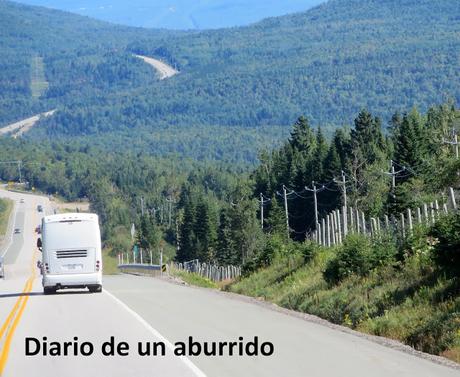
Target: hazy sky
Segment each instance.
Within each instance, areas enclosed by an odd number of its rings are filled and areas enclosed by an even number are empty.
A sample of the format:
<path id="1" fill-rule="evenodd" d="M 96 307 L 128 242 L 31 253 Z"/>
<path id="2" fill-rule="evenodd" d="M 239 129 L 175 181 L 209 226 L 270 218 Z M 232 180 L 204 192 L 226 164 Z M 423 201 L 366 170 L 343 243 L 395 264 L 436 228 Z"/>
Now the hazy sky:
<path id="1" fill-rule="evenodd" d="M 305 10 L 325 1 L 323 0 L 128 0 L 16 0 L 22 3 L 34 5 L 39 5 L 68 11 L 116 23 L 135 26 L 176 29 L 202 29 L 246 25 L 260 20 L 267 17 L 276 16 Z"/>

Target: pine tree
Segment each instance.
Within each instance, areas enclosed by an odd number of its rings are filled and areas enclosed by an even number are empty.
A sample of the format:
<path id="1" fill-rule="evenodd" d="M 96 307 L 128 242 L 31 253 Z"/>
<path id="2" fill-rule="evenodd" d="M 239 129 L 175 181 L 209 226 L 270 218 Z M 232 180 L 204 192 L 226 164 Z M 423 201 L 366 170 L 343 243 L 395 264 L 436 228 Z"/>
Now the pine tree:
<path id="1" fill-rule="evenodd" d="M 308 121 L 304 116 L 300 116 L 294 125 L 289 142 L 292 147 L 297 150 L 307 152 L 311 152 L 307 149 L 314 145 L 314 135 L 312 131 Z"/>
<path id="2" fill-rule="evenodd" d="M 344 169 L 350 157 L 350 150 L 351 144 L 349 139 L 345 133 L 344 130 L 339 128 L 335 131 L 332 144 L 333 143 L 339 156 L 342 169 Z"/>
<path id="3" fill-rule="evenodd" d="M 426 137 L 424 125 L 419 113 L 414 108 L 409 115 L 404 115 L 395 133 L 394 148 L 395 146 L 394 159 L 401 165 L 405 165 L 413 169 L 415 169 L 423 163 L 423 159 L 428 149 L 428 141 Z"/>
<path id="4" fill-rule="evenodd" d="M 325 174 L 324 169 L 325 163 L 325 159 L 328 152 L 328 146 L 321 129 L 319 126 L 316 135 L 316 148 L 313 159 L 313 170 L 314 180 L 321 181 L 325 179 Z"/>
<path id="5" fill-rule="evenodd" d="M 235 248 L 234 243 L 232 236 L 231 221 L 230 217 L 228 213 L 228 209 L 224 207 L 221 209 L 219 219 L 219 225 L 217 243 L 216 258 L 219 264 L 224 265 L 228 265 L 232 263 L 233 259 L 232 257 L 234 253 Z"/>
<path id="6" fill-rule="evenodd" d="M 216 237 L 217 239 L 216 230 L 217 224 L 213 221 L 209 205 L 205 198 L 200 198 L 196 211 L 196 216 L 194 226 L 194 231 L 197 239 L 196 254 L 199 259 L 204 262 L 208 262 L 214 258 Z"/>
<path id="7" fill-rule="evenodd" d="M 328 180 L 339 176 L 341 172 L 342 168 L 342 163 L 341 165 L 340 157 L 337 151 L 337 148 L 335 143 L 331 143 L 329 150 L 325 159 L 324 165 L 325 167 L 325 176 L 326 176 Z"/>
<path id="8" fill-rule="evenodd" d="M 372 164 L 381 156 L 385 148 L 385 143 L 381 127 L 381 122 L 379 118 L 375 117 L 375 118 L 366 110 L 362 110 L 358 115 L 354 123 L 354 127 L 351 131 L 351 143 L 356 156 L 361 156 L 365 163 L 366 164 Z"/>
<path id="9" fill-rule="evenodd" d="M 270 206 L 267 221 L 269 232 L 272 234 L 277 234 L 281 236 L 286 239 L 287 239 L 286 221 L 285 212 L 282 206 L 278 202 L 276 196 L 272 196 L 270 203 Z"/>
<path id="10" fill-rule="evenodd" d="M 194 204 L 189 198 L 185 201 L 184 208 L 184 212 L 183 221 L 180 227 L 180 236 L 181 244 L 180 248 L 177 253 L 176 258 L 179 262 L 182 262 L 194 259 L 197 257 L 196 250 L 196 243 L 197 239 L 195 233 L 194 228 L 196 216 L 196 209 Z"/>

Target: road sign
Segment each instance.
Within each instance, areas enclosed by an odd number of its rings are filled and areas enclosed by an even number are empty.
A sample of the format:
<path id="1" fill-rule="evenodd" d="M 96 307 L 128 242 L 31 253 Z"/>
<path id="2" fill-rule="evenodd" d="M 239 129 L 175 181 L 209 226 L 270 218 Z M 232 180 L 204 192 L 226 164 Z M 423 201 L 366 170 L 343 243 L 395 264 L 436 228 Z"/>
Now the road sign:
<path id="1" fill-rule="evenodd" d="M 167 265 L 165 264 L 164 263 L 161 267 L 162 272 L 166 272 L 167 270 Z"/>

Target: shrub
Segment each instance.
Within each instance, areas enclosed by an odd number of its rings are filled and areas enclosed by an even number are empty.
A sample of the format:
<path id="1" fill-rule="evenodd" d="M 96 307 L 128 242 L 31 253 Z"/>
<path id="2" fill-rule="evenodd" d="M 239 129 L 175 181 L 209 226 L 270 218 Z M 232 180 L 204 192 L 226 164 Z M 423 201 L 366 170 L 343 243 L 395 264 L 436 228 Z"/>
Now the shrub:
<path id="1" fill-rule="evenodd" d="M 324 273 L 325 279 L 329 282 L 337 283 L 339 281 L 352 274 L 356 274 L 360 276 L 365 276 L 373 269 L 379 266 L 390 264 L 395 261 L 395 257 L 397 253 L 397 248 L 395 242 L 389 236 L 383 235 L 372 239 L 362 235 L 354 234 L 348 236 L 345 240 L 343 245 L 334 259 L 329 262 Z"/>
<path id="2" fill-rule="evenodd" d="M 460 212 L 445 217 L 439 220 L 433 227 L 429 235 L 433 237 L 432 242 L 434 249 L 434 258 L 439 265 L 458 273 L 460 270 Z"/>
<path id="3" fill-rule="evenodd" d="M 305 263 L 307 263 L 311 261 L 319 251 L 320 247 L 315 243 L 310 241 L 306 241 L 306 242 L 298 246 L 298 248 L 303 257 Z"/>
<path id="4" fill-rule="evenodd" d="M 371 254 L 372 250 L 370 238 L 360 235 L 354 234 L 348 236 L 345 240 L 343 245 L 334 259 L 329 262 L 324 273 L 325 280 L 329 282 L 336 283 L 342 280 L 346 277 L 352 274 L 365 275 L 371 268 Z"/>
<path id="5" fill-rule="evenodd" d="M 245 276 L 263 267 L 271 265 L 276 256 L 282 257 L 287 257 L 296 256 L 299 252 L 298 248 L 297 243 L 291 242 L 286 242 L 283 237 L 277 234 L 269 235 L 266 244 L 261 251 L 257 253 L 243 265 L 242 273 Z"/>
<path id="6" fill-rule="evenodd" d="M 402 246 L 401 251 L 398 257 L 402 261 L 406 260 L 409 257 L 415 255 L 419 257 L 421 261 L 430 262 L 433 248 L 432 236 L 431 238 L 428 234 L 428 227 L 425 225 L 418 225 L 413 228 L 412 233 L 407 237 Z"/>
<path id="7" fill-rule="evenodd" d="M 372 240 L 372 251 L 370 257 L 371 270 L 376 267 L 390 264 L 394 262 L 396 258 L 398 251 L 395 241 L 388 235 L 382 235 Z"/>

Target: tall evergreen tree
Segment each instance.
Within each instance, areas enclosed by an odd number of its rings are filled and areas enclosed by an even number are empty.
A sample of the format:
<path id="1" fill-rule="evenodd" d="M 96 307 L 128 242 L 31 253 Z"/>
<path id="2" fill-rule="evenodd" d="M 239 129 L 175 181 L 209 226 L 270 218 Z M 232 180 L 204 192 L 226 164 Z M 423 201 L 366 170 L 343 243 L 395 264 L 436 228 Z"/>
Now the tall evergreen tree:
<path id="1" fill-rule="evenodd" d="M 322 132 L 321 127 L 318 128 L 316 135 L 316 149 L 314 153 L 313 162 L 313 170 L 314 180 L 318 181 L 322 181 L 326 179 L 324 168 L 325 164 L 325 160 L 328 152 L 328 145 L 326 140 Z"/>
<path id="2" fill-rule="evenodd" d="M 184 204 L 184 212 L 183 221 L 180 227 L 180 247 L 177 253 L 176 258 L 179 262 L 182 262 L 197 258 L 196 249 L 196 244 L 197 238 L 195 232 L 196 208 L 193 202 L 189 198 Z"/>
<path id="3" fill-rule="evenodd" d="M 197 239 L 196 254 L 199 259 L 204 262 L 209 262 L 215 257 L 215 244 L 217 236 L 216 231 L 217 225 L 214 220 L 208 203 L 205 198 L 200 198 L 196 211 L 196 216 L 194 226 L 194 231 Z"/>
<path id="4" fill-rule="evenodd" d="M 418 112 L 414 109 L 409 115 L 404 115 L 395 135 L 394 146 L 395 146 L 394 159 L 401 165 L 405 165 L 413 169 L 417 169 L 420 164 L 422 164 L 425 152 L 428 148 L 423 122 Z"/>
<path id="5" fill-rule="evenodd" d="M 231 223 L 231 219 L 228 213 L 228 208 L 225 207 L 221 209 L 219 219 L 219 225 L 217 242 L 216 257 L 217 262 L 222 265 L 228 265 L 232 263 L 234 259 L 233 257 L 235 250 L 235 246 L 234 241 L 232 235 Z"/>
<path id="6" fill-rule="evenodd" d="M 280 235 L 287 240 L 286 221 L 285 212 L 283 208 L 279 203 L 275 195 L 271 198 L 269 211 L 267 221 L 268 229 L 271 234 L 276 234 Z"/>
<path id="7" fill-rule="evenodd" d="M 356 156 L 360 156 L 363 158 L 366 165 L 374 163 L 382 154 L 385 149 L 385 142 L 381 127 L 381 120 L 377 117 L 373 117 L 368 111 L 364 109 L 358 115 L 354 122 L 354 127 L 351 131 L 351 139 L 352 147 L 355 152 Z"/>

